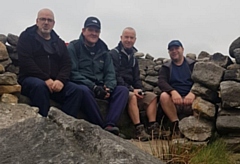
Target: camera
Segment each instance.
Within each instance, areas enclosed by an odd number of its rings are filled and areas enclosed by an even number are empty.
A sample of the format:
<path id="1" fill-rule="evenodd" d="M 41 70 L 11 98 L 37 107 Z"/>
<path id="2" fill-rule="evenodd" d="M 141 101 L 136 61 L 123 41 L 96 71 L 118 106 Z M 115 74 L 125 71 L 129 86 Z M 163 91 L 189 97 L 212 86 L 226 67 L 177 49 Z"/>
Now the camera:
<path id="1" fill-rule="evenodd" d="M 141 90 L 142 91 L 138 91 L 138 94 L 141 95 L 145 95 L 145 93 Z"/>

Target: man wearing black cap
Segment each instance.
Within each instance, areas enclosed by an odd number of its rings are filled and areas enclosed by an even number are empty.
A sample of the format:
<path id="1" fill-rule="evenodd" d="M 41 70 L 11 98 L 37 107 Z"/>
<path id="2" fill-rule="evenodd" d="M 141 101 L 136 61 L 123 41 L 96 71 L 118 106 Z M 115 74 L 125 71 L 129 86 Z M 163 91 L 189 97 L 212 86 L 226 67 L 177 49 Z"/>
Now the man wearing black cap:
<path id="1" fill-rule="evenodd" d="M 78 84 L 79 86 L 84 92 L 85 97 L 82 103 L 84 104 L 82 110 L 85 114 L 89 122 L 99 125 L 106 130 L 117 135 L 118 135 L 119 129 L 115 126 L 121 114 L 127 103 L 128 97 L 128 89 L 123 86 L 116 86 L 116 78 L 113 63 L 111 57 L 108 53 L 108 48 L 106 44 L 99 38 L 101 26 L 100 20 L 95 17 L 88 17 L 85 22 L 79 39 L 73 41 L 68 45 L 68 49 L 72 62 L 71 81 Z M 109 104 L 109 108 L 108 113 L 105 119 L 102 118 L 98 105 L 95 98 L 108 100 Z"/>
<path id="2" fill-rule="evenodd" d="M 162 68 L 159 72 L 159 79 L 158 84 L 159 88 L 163 91 L 160 96 L 160 100 L 161 106 L 164 112 L 172 123 L 171 130 L 173 131 L 171 132 L 178 131 L 178 125 L 179 119 L 181 119 L 192 114 L 192 110 L 191 106 L 196 96 L 190 91 L 193 84 L 193 82 L 191 78 L 191 74 L 195 63 L 195 61 L 189 58 L 185 58 L 183 55 L 184 49 L 182 43 L 178 40 L 172 40 L 168 45 L 168 50 L 171 60 L 163 64 Z"/>

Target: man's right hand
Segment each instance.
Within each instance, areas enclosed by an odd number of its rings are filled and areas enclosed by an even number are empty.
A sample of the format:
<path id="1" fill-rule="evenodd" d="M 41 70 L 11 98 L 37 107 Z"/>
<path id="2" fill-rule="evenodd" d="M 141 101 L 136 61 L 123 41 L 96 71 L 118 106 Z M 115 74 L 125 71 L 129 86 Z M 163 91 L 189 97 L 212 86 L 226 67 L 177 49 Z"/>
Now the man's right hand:
<path id="1" fill-rule="evenodd" d="M 50 92 L 52 93 L 53 92 L 52 88 L 54 81 L 51 79 L 47 79 L 49 80 L 45 80 L 45 82 L 47 86 L 48 87 Z"/>
<path id="2" fill-rule="evenodd" d="M 134 93 L 137 97 L 138 98 L 142 99 L 143 97 L 143 95 L 140 95 L 139 92 L 143 90 L 139 89 L 134 89 L 133 91 Z"/>
<path id="3" fill-rule="evenodd" d="M 183 100 L 181 95 L 175 90 L 174 90 L 170 92 L 173 103 L 177 105 L 183 105 Z"/>
<path id="4" fill-rule="evenodd" d="M 94 86 L 93 90 L 95 94 L 96 99 L 97 98 L 104 99 L 107 94 L 107 93 L 104 88 L 105 87 L 99 86 Z"/>

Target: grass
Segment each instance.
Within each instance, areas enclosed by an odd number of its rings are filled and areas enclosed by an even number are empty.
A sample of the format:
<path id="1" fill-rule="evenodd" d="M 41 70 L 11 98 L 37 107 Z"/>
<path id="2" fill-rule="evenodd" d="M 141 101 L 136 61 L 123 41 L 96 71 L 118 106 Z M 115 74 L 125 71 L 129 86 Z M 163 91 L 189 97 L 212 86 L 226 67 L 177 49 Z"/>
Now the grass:
<path id="1" fill-rule="evenodd" d="M 147 142 L 140 142 L 139 140 L 138 147 L 154 156 L 160 159 L 168 164 L 232 164 L 236 163 L 233 159 L 233 153 L 228 150 L 227 151 L 227 146 L 225 142 L 217 135 L 213 135 L 213 137 L 208 142 L 197 144 L 200 142 L 192 142 L 184 138 L 172 139 L 164 138 L 164 140 L 159 139 L 155 139 Z M 160 129 L 164 129 L 162 126 L 163 122 L 161 122 L 160 127 Z M 174 138 L 174 134 L 173 137 Z"/>
<path id="2" fill-rule="evenodd" d="M 191 158 L 189 162 L 191 164 L 233 164 L 235 163 L 231 157 L 233 154 L 229 151 L 227 150 L 226 145 L 221 139 L 217 139 L 211 143 L 206 147 L 205 147 L 199 151 L 196 155 Z"/>

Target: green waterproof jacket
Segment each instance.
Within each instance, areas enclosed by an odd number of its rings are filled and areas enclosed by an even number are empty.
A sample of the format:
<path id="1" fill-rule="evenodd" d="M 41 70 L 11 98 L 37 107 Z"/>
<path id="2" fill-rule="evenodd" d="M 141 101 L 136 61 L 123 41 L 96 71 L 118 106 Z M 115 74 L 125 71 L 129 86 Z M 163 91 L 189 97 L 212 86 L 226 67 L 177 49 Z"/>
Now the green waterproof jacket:
<path id="1" fill-rule="evenodd" d="M 72 66 L 70 80 L 75 83 L 85 85 L 89 87 L 91 90 L 96 85 L 104 85 L 112 91 L 115 88 L 116 84 L 116 79 L 115 70 L 113 64 L 112 59 L 108 52 L 109 52 L 107 45 L 100 39 L 98 41 L 95 46 L 96 46 L 97 50 L 95 55 L 91 55 L 90 52 L 84 43 L 84 36 L 81 34 L 79 39 L 73 41 L 68 44 L 68 51 L 71 58 L 72 64 Z"/>

